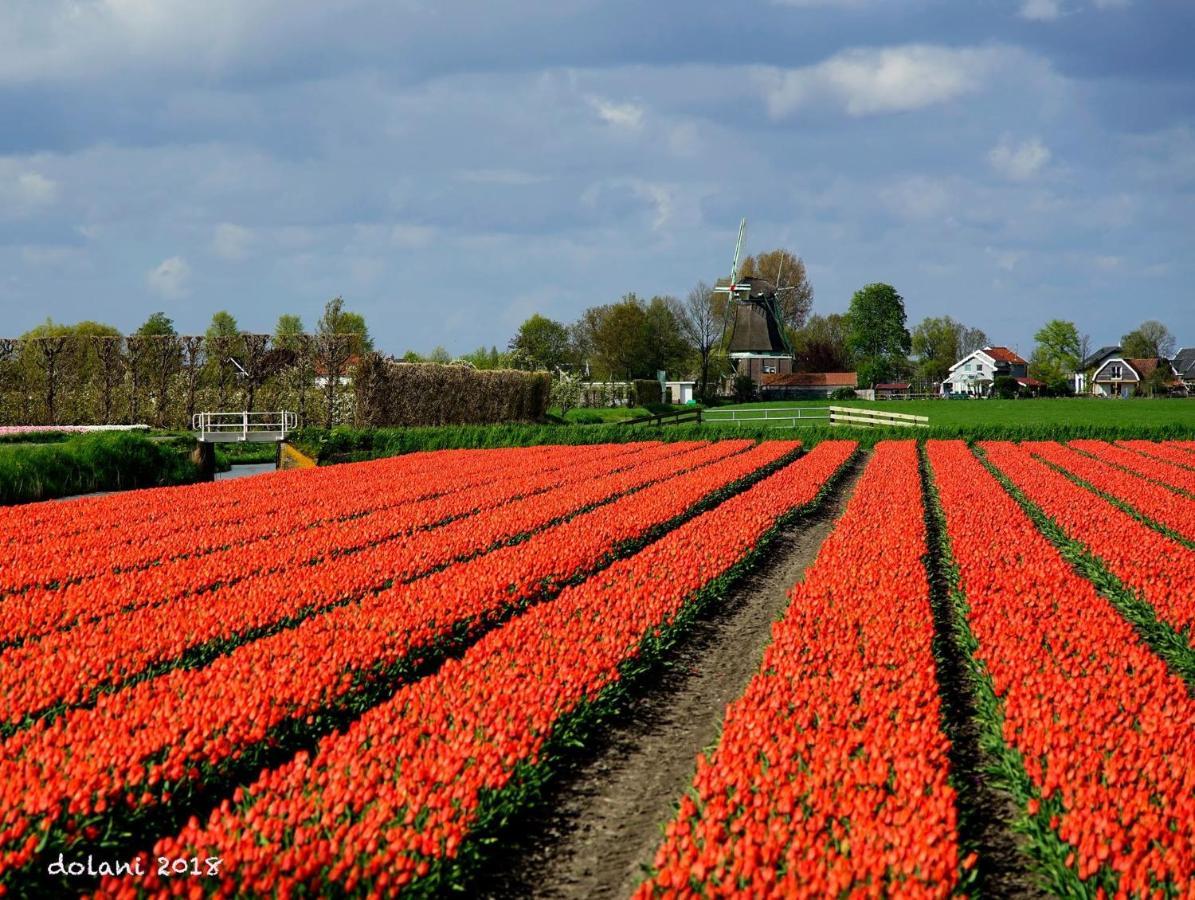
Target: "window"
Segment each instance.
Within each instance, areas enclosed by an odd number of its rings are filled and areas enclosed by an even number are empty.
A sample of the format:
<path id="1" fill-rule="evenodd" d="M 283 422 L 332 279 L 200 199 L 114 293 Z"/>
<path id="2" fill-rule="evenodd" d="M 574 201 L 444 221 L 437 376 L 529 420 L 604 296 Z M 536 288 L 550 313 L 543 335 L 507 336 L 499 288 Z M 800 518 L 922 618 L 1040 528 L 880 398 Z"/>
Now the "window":
<path id="1" fill-rule="evenodd" d="M 1122 368 L 1120 364 L 1114 364 L 1110 366 L 1109 374 L 1111 378 L 1117 380 L 1122 377 Z"/>
<path id="2" fill-rule="evenodd" d="M 763 364 L 763 372 L 766 374 L 772 374 L 776 372 L 776 367 L 773 363 L 773 365 Z"/>

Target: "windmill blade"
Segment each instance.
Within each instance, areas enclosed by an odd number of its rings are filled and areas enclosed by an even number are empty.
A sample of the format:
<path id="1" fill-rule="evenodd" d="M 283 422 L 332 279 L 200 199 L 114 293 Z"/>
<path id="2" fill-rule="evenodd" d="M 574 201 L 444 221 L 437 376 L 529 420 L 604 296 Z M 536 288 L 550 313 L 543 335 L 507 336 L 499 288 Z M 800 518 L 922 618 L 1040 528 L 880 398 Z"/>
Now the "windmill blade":
<path id="1" fill-rule="evenodd" d="M 732 264 L 730 279 L 730 283 L 732 290 L 738 284 L 738 273 L 742 247 L 744 242 L 747 220 L 744 216 L 741 221 Z"/>

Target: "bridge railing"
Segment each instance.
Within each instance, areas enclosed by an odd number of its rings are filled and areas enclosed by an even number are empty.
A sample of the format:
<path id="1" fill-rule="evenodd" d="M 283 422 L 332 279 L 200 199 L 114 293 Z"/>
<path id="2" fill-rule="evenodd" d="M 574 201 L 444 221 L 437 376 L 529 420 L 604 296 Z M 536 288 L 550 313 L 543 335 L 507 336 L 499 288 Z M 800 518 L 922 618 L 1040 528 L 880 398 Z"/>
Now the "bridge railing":
<path id="1" fill-rule="evenodd" d="M 277 441 L 285 439 L 286 435 L 298 427 L 297 413 L 285 411 L 257 412 L 240 411 L 236 412 L 205 412 L 195 413 L 192 418 L 192 429 L 200 442 Z"/>

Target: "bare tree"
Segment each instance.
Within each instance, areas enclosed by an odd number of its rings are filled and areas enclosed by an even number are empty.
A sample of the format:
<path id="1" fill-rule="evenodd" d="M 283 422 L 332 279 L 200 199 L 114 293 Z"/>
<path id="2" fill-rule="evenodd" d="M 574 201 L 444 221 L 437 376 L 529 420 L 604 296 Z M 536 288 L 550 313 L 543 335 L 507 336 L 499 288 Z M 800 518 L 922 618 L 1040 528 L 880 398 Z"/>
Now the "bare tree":
<path id="1" fill-rule="evenodd" d="M 92 338 L 101 370 L 100 388 L 101 392 L 101 412 L 104 424 L 112 424 L 116 388 L 123 378 L 126 361 L 122 352 L 123 338 L 116 336 L 100 335 Z"/>
<path id="2" fill-rule="evenodd" d="M 204 355 L 204 339 L 200 336 L 185 336 L 180 339 L 182 354 L 182 367 L 185 378 L 186 394 L 186 408 L 185 415 L 187 424 L 190 424 L 196 411 L 196 402 L 199 382 L 205 362 Z"/>
<path id="3" fill-rule="evenodd" d="M 338 332 L 344 306 L 342 298 L 336 296 L 326 304 L 325 311 L 318 324 L 315 339 L 315 349 L 318 365 L 323 368 L 325 401 L 325 426 L 330 429 L 335 423 L 335 402 L 341 379 L 345 375 L 354 347 L 359 341 L 359 335 Z"/>
<path id="4" fill-rule="evenodd" d="M 688 293 L 684 301 L 675 303 L 674 313 L 683 336 L 699 357 L 700 380 L 699 397 L 707 399 L 711 358 L 720 338 L 720 318 L 715 307 L 715 296 L 710 285 L 700 280 Z"/>
<path id="5" fill-rule="evenodd" d="M 45 424 L 57 424 L 56 405 L 63 354 L 68 344 L 68 336 L 63 335 L 34 338 L 32 344 L 37 353 L 35 358 L 42 369 L 45 381 Z"/>
<path id="6" fill-rule="evenodd" d="M 135 334 L 127 336 L 126 341 L 129 356 L 128 361 L 131 381 L 129 402 L 130 418 L 130 424 L 138 424 L 140 413 L 141 387 L 145 378 L 147 363 L 152 352 L 152 336 Z"/>

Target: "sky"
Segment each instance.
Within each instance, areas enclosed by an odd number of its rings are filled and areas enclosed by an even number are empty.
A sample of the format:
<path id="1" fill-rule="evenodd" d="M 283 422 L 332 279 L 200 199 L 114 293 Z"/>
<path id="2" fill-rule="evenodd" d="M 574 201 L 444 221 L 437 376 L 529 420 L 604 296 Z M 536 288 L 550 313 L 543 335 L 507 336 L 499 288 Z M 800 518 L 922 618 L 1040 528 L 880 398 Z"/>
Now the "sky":
<path id="1" fill-rule="evenodd" d="M 365 316 L 379 348 L 395 354 L 442 345 L 454 354 L 507 341 L 522 320 L 537 312 L 568 323 L 588 306 L 615 301 L 625 293 L 683 295 L 696 283 L 728 274 L 740 217 L 748 217 L 747 253 L 785 246 L 806 260 L 817 313 L 844 312 L 853 292 L 868 282 L 891 282 L 905 298 L 909 320 L 948 314 L 1027 354 L 1045 319 L 1073 319 L 1096 346 L 1112 343 L 1145 318 L 1160 319 L 1184 345 L 1195 345 L 1195 62 L 1195 3 L 1185 0 L 740 0 L 736 3 L 657 0 L 2 0 L 0 14 L 0 336 L 16 335 L 43 321 L 100 320 L 129 331 L 160 309 L 184 332 L 201 332 L 216 309 L 228 309 L 248 330 L 271 331 L 279 313 L 298 313 L 309 328 L 333 295 Z"/>

